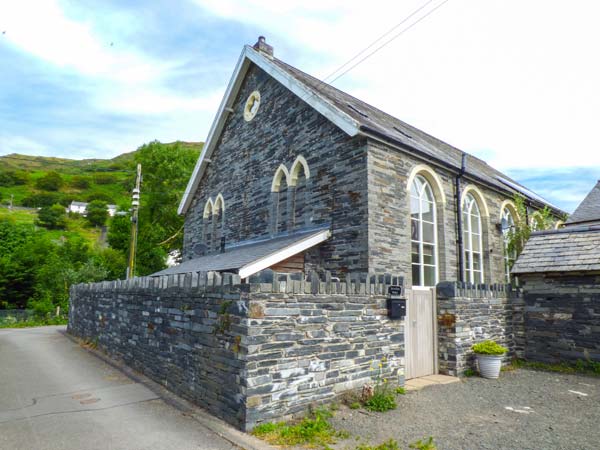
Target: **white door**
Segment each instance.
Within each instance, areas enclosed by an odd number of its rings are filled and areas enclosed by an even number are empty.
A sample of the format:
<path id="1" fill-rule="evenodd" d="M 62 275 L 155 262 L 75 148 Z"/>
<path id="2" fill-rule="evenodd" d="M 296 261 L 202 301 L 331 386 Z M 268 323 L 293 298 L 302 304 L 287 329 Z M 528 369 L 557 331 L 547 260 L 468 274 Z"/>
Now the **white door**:
<path id="1" fill-rule="evenodd" d="M 435 293 L 435 288 L 414 288 L 407 291 L 407 309 L 405 321 L 405 378 L 407 379 L 425 376 L 437 373 L 436 346 Z"/>

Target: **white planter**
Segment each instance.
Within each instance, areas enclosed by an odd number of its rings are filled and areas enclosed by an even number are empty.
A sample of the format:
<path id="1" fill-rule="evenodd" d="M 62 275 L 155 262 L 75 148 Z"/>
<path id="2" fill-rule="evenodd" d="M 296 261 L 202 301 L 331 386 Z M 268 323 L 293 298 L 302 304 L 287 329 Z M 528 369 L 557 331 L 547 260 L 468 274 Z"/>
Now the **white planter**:
<path id="1" fill-rule="evenodd" d="M 477 359 L 479 368 L 480 375 L 485 378 L 494 379 L 498 379 L 500 372 L 502 363 L 503 355 L 486 355 L 476 354 Z"/>

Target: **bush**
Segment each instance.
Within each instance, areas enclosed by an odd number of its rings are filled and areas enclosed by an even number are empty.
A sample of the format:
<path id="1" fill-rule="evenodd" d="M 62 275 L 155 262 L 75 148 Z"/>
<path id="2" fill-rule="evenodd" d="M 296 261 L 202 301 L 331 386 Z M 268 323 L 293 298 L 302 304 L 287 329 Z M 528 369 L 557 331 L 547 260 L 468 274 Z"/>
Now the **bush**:
<path id="1" fill-rule="evenodd" d="M 50 229 L 64 229 L 66 226 L 66 212 L 64 207 L 58 203 L 54 205 L 44 207 L 39 210 L 38 215 L 36 222 L 37 225 Z"/>
<path id="2" fill-rule="evenodd" d="M 59 173 L 54 171 L 50 171 L 44 176 L 40 178 L 36 181 L 36 188 L 47 191 L 57 191 L 64 185 L 64 181 Z"/>
<path id="3" fill-rule="evenodd" d="M 55 204 L 64 204 L 65 200 L 63 196 L 57 193 L 46 192 L 42 193 L 33 194 L 22 199 L 21 204 L 22 206 L 35 208 L 40 207 L 47 207 L 51 206 Z"/>
<path id="4" fill-rule="evenodd" d="M 487 355 L 492 355 L 497 356 L 505 354 L 509 350 L 502 346 L 491 340 L 486 340 L 486 341 L 472 345 L 472 349 L 476 354 Z"/>
<path id="5" fill-rule="evenodd" d="M 397 406 L 394 395 L 387 388 L 387 383 L 384 383 L 380 388 L 376 387 L 375 391 L 372 397 L 365 401 L 364 405 L 366 409 L 373 411 L 380 412 L 384 412 L 390 410 L 396 409 Z"/>
<path id="6" fill-rule="evenodd" d="M 28 173 L 24 171 L 0 171 L 0 186 L 9 187 L 17 185 L 26 185 L 30 178 Z"/>
<path id="7" fill-rule="evenodd" d="M 77 175 L 72 178 L 70 185 L 75 188 L 80 189 L 85 189 L 89 188 L 91 182 L 89 177 L 85 176 Z"/>

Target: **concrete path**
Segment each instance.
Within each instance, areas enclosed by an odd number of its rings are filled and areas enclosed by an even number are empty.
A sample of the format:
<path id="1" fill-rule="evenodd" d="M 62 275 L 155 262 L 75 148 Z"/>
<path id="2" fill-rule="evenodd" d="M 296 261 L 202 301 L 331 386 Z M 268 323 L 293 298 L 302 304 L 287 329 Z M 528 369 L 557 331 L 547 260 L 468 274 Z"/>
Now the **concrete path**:
<path id="1" fill-rule="evenodd" d="M 25 329 L 0 329 L 0 449 L 119 450 L 155 449 L 159 450 L 216 449 L 232 449 L 236 447 L 191 417 L 168 405 L 144 385 L 134 382 L 122 373 L 86 351 L 60 333 L 65 327 L 42 327 Z"/>

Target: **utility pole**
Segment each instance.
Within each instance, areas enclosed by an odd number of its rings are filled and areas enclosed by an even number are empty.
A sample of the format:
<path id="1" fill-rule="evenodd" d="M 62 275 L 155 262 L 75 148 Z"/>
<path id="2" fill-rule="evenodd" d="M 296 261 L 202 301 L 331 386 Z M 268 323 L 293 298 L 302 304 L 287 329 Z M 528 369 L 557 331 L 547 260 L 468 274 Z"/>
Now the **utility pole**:
<path id="1" fill-rule="evenodd" d="M 131 232 L 130 251 L 127 272 L 127 280 L 134 277 L 137 244 L 138 224 L 138 214 L 140 194 L 141 176 L 141 164 L 137 164 L 137 170 L 136 185 L 132 192 L 132 204 L 131 227 Z"/>
<path id="2" fill-rule="evenodd" d="M 12 210 L 13 206 L 14 194 L 11 194 L 11 197 L 8 209 L 11 210 Z"/>

